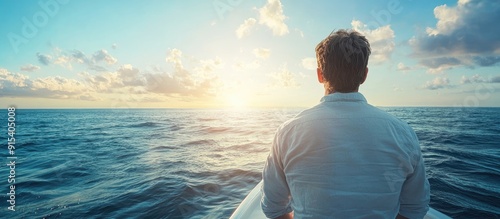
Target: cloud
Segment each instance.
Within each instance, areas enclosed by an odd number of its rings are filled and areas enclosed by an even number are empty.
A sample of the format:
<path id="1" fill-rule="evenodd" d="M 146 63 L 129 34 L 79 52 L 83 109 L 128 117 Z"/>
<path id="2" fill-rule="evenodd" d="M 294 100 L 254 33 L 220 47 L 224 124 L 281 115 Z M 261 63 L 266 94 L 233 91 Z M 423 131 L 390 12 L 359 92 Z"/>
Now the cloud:
<path id="1" fill-rule="evenodd" d="M 83 52 L 78 50 L 74 50 L 72 56 L 73 60 L 77 63 L 83 64 L 88 66 L 89 69 L 97 71 L 106 71 L 107 69 L 99 64 L 99 63 L 104 62 L 110 65 L 117 63 L 117 59 L 110 55 L 106 50 L 102 49 L 97 51 L 91 56 L 86 56 Z"/>
<path id="2" fill-rule="evenodd" d="M 274 87 L 289 88 L 293 88 L 300 87 L 300 84 L 297 83 L 295 79 L 295 75 L 287 69 L 285 64 L 278 72 L 273 72 L 273 73 L 269 75 L 272 79 L 272 86 Z"/>
<path id="3" fill-rule="evenodd" d="M 187 69 L 182 65 L 184 56 L 181 50 L 175 49 L 171 49 L 165 58 L 166 62 L 173 65 L 173 72 L 167 72 L 159 68 L 155 68 L 155 73 L 150 73 L 144 72 L 137 68 L 129 64 L 123 65 L 115 72 L 107 72 L 96 75 L 92 75 L 88 73 L 82 73 L 81 75 L 85 80 L 89 86 L 99 92 L 110 93 L 128 93 L 149 95 L 154 94 L 169 96 L 184 96 L 199 97 L 212 95 L 218 82 L 218 78 L 211 73 L 222 65 L 220 58 L 204 60 L 199 60 L 193 69 Z"/>
<path id="4" fill-rule="evenodd" d="M 401 62 L 399 63 L 398 63 L 397 67 L 397 71 L 408 71 L 412 69 L 410 67 L 405 65 Z"/>
<path id="5" fill-rule="evenodd" d="M 258 58 L 266 59 L 267 58 L 270 56 L 270 49 L 261 48 L 257 48 L 253 50 L 254 55 Z"/>
<path id="6" fill-rule="evenodd" d="M 29 77 L 22 74 L 14 73 L 9 72 L 7 69 L 0 68 L 0 88 L 5 89 L 3 88 L 10 87 L 26 87 L 29 85 L 26 83 L 29 79 Z M 5 92 L 0 92 L 0 96 L 3 93 Z"/>
<path id="7" fill-rule="evenodd" d="M 310 57 L 308 58 L 306 58 L 302 59 L 301 63 L 304 68 L 310 70 L 316 70 L 317 68 L 317 63 L 316 58 Z"/>
<path id="8" fill-rule="evenodd" d="M 67 69 L 72 70 L 71 57 L 64 55 L 62 55 L 58 57 L 53 61 L 53 63 L 61 66 Z"/>
<path id="9" fill-rule="evenodd" d="M 106 63 L 110 65 L 117 63 L 117 59 L 109 54 L 107 50 L 102 49 L 95 52 L 92 56 L 88 56 L 83 52 L 79 50 L 73 50 L 69 52 L 64 52 L 57 48 L 52 55 L 46 55 L 37 53 L 38 61 L 44 65 L 48 65 L 51 63 L 59 65 L 67 69 L 72 70 L 73 66 L 72 64 L 79 64 L 87 66 L 89 69 L 97 71 L 107 71 L 106 67 L 102 66 L 101 63 Z"/>
<path id="10" fill-rule="evenodd" d="M 105 96 L 108 94 L 133 95 L 143 95 L 137 100 L 145 100 L 145 97 L 152 95 L 156 98 L 176 97 L 197 98 L 205 97 L 214 95 L 220 85 L 218 78 L 214 71 L 220 68 L 224 64 L 219 58 L 195 61 L 197 65 L 187 70 L 182 64 L 184 57 L 181 51 L 177 49 L 171 50 L 166 59 L 173 67 L 173 71 L 167 72 L 157 68 L 154 73 L 145 72 L 129 64 L 122 65 L 115 71 L 111 72 L 107 71 L 96 74 L 91 74 L 87 72 L 78 73 L 79 79 L 72 79 L 59 76 L 31 79 L 26 75 L 10 72 L 6 69 L 0 69 L 0 97 L 27 97 L 44 98 L 90 100 L 103 100 L 98 96 Z M 81 52 L 75 51 L 71 57 L 72 62 L 91 63 L 98 60 L 111 63 L 106 57 L 105 53 L 100 53 L 94 58 L 90 58 Z"/>
<path id="11" fill-rule="evenodd" d="M 85 84 L 77 80 L 64 78 L 59 76 L 42 78 L 31 79 L 27 76 L 21 74 L 9 72 L 7 69 L 0 69 L 0 97 L 27 97 L 50 98 L 60 99 L 97 100 L 99 99 L 90 94 L 90 91 Z"/>
<path id="12" fill-rule="evenodd" d="M 178 79 L 177 81 L 175 77 L 165 73 L 160 73 L 162 74 L 147 74 L 146 77 L 147 84 L 146 85 L 146 90 L 150 92 L 156 93 L 171 94 L 182 94 L 186 93 L 190 90 L 189 89 L 182 85 Z"/>
<path id="13" fill-rule="evenodd" d="M 182 64 L 182 59 L 183 55 L 181 50 L 177 49 L 173 48 L 175 49 L 170 50 L 170 52 L 166 58 L 166 61 L 173 64 L 174 66 L 174 71 L 172 76 L 171 77 L 181 84 L 186 87 L 194 86 L 194 82 L 191 77 L 190 72 L 187 71 Z"/>
<path id="14" fill-rule="evenodd" d="M 438 58 L 430 59 L 423 59 L 418 63 L 422 64 L 428 68 L 427 72 L 432 73 L 440 73 L 444 71 L 452 68 L 458 65 L 462 62 L 458 59 L 453 57 L 436 57 Z"/>
<path id="15" fill-rule="evenodd" d="M 182 66 L 182 62 L 181 59 L 182 55 L 182 51 L 178 49 L 175 48 L 171 50 L 170 49 L 169 53 L 166 58 L 166 62 L 172 63 L 179 66 Z"/>
<path id="16" fill-rule="evenodd" d="M 71 56 L 72 54 L 73 61 L 74 61 L 81 64 L 86 64 L 91 63 L 91 61 L 82 51 L 78 50 L 73 50 Z"/>
<path id="17" fill-rule="evenodd" d="M 46 55 L 38 53 L 36 55 L 37 57 L 39 62 L 44 65 L 49 65 L 51 63 L 52 57 L 50 55 Z"/>
<path id="18" fill-rule="evenodd" d="M 486 82 L 488 81 L 486 80 L 482 77 L 477 74 L 470 77 L 462 76 L 461 80 L 461 84 L 477 83 L 481 83 Z"/>
<path id="19" fill-rule="evenodd" d="M 450 82 L 448 78 L 444 77 L 436 77 L 431 81 L 427 81 L 425 85 L 424 86 L 425 89 L 434 90 L 445 88 L 450 86 L 449 84 Z"/>
<path id="20" fill-rule="evenodd" d="M 283 8 L 280 0 L 268 0 L 266 5 L 259 9 L 259 24 L 263 24 L 271 29 L 273 33 L 273 35 L 282 36 L 289 33 L 288 26 L 284 22 L 286 17 L 283 13 Z"/>
<path id="21" fill-rule="evenodd" d="M 257 21 L 253 18 L 249 18 L 245 20 L 244 23 L 239 26 L 236 31 L 236 34 L 238 38 L 241 38 L 248 35 L 253 27 L 255 26 L 256 22 Z"/>
<path id="22" fill-rule="evenodd" d="M 258 20 L 258 24 L 266 26 L 272 31 L 273 35 L 282 36 L 288 34 L 289 32 L 288 26 L 284 22 L 287 17 L 283 14 L 283 8 L 280 0 L 268 0 L 266 4 L 261 8 L 258 9 L 259 15 Z M 242 38 L 248 35 L 254 27 L 257 22 L 256 18 L 248 18 L 237 28 L 235 32 L 238 38 Z M 296 28 L 295 31 L 299 33 L 303 38 L 303 32 Z"/>
<path id="23" fill-rule="evenodd" d="M 473 59 L 476 64 L 480 66 L 490 66 L 494 65 L 499 62 L 500 62 L 500 56 L 474 56 Z"/>
<path id="24" fill-rule="evenodd" d="M 40 69 L 40 67 L 35 65 L 29 64 L 22 66 L 20 68 L 21 71 L 32 72 L 36 71 Z"/>
<path id="25" fill-rule="evenodd" d="M 217 57 L 214 59 L 200 60 L 199 62 L 200 66 L 194 68 L 194 71 L 202 74 L 209 73 L 210 73 L 216 70 L 217 69 L 221 68 L 224 66 L 224 62 L 218 57 Z"/>
<path id="26" fill-rule="evenodd" d="M 108 72 L 102 73 L 98 75 L 92 75 L 86 72 L 79 73 L 79 74 L 81 78 L 82 77 L 84 82 L 93 90 L 100 93 L 113 93 L 115 88 L 119 88 L 123 87 L 123 85 L 122 81 L 119 76 L 118 73 L 114 72 Z"/>
<path id="27" fill-rule="evenodd" d="M 141 76 L 140 71 L 138 68 L 136 68 L 129 64 L 126 64 L 121 67 L 117 70 L 118 76 L 121 80 L 123 86 L 142 86 L 146 83 L 145 82 L 144 78 Z"/>
<path id="28" fill-rule="evenodd" d="M 496 77 L 491 78 L 490 83 L 500 83 L 500 76 L 494 76 Z"/>
<path id="29" fill-rule="evenodd" d="M 371 48 L 371 56 L 370 61 L 376 64 L 381 63 L 389 59 L 395 47 L 394 38 L 395 37 L 394 32 L 389 25 L 384 26 L 374 29 L 373 30 L 369 29 L 367 25 L 358 20 L 352 20 L 351 24 L 353 29 L 359 32 L 367 38 L 370 44 Z"/>
<path id="30" fill-rule="evenodd" d="M 489 79 L 483 77 L 478 74 L 476 74 L 470 77 L 462 76 L 461 80 L 461 84 L 482 83 L 500 83 L 500 76 L 496 76 Z"/>
<path id="31" fill-rule="evenodd" d="M 106 63 L 112 65 L 110 64 L 115 64 L 117 61 L 117 59 L 111 56 L 106 50 L 102 49 L 94 53 L 94 54 L 92 57 L 92 58 L 95 64 L 96 63 L 103 61 L 106 62 Z"/>
<path id="32" fill-rule="evenodd" d="M 420 59 L 420 64 L 436 72 L 442 71 L 457 66 L 466 66 L 470 67 L 479 66 L 489 66 L 494 65 L 500 62 L 500 29 L 496 28 L 498 19 L 500 21 L 500 1 L 459 0 L 456 6 L 441 5 L 434 9 L 434 14 L 437 20 L 436 26 L 427 28 L 426 33 L 412 38 L 409 42 L 413 49 L 414 56 Z M 434 59 L 439 59 L 439 61 L 430 62 Z"/>
<path id="33" fill-rule="evenodd" d="M 57 76 L 51 77 L 42 78 L 31 80 L 31 85 L 30 89 L 33 90 L 44 93 L 46 97 L 67 99 L 84 93 L 89 90 L 84 84 L 79 81 L 73 79 L 69 79 Z"/>
<path id="34" fill-rule="evenodd" d="M 146 74 L 146 84 L 145 89 L 149 92 L 160 94 L 171 95 L 191 96 L 198 97 L 208 96 L 213 95 L 217 84 L 217 77 L 208 78 L 204 78 L 196 80 L 190 77 L 186 78 L 180 77 L 174 73 L 173 75 L 166 73 L 157 73 L 153 74 Z"/>
<path id="35" fill-rule="evenodd" d="M 149 92 L 168 95 L 174 95 L 201 97 L 213 95 L 217 87 L 218 81 L 218 77 L 212 73 L 217 68 L 221 67 L 223 63 L 218 57 L 214 60 L 199 60 L 199 65 L 190 70 L 185 68 L 182 64 L 183 52 L 177 49 L 171 49 L 165 60 L 174 65 L 173 73 L 162 72 L 151 74 L 145 74 L 146 82 L 145 89 Z M 197 74 L 194 73 L 196 70 Z"/>

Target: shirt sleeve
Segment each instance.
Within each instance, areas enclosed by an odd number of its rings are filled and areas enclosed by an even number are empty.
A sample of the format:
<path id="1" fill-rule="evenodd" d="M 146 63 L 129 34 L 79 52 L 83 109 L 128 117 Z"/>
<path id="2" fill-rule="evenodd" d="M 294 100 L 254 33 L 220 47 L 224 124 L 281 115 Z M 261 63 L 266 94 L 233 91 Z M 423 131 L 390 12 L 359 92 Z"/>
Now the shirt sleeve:
<path id="1" fill-rule="evenodd" d="M 273 143 L 271 151 L 268 157 L 262 174 L 263 178 L 263 185 L 261 189 L 262 193 L 261 206 L 264 213 L 268 218 L 275 218 L 292 211 L 290 204 L 290 193 L 288 185 L 285 176 L 283 166 L 279 152 L 279 131 L 275 137 Z"/>
<path id="2" fill-rule="evenodd" d="M 426 214 L 429 209 L 430 193 L 430 186 L 425 174 L 425 168 L 424 163 L 417 139 L 417 153 L 415 154 L 416 160 L 413 173 L 407 176 L 406 180 L 403 185 L 400 197 L 400 210 L 399 212 L 401 215 L 411 219 L 418 218 L 423 218 Z"/>

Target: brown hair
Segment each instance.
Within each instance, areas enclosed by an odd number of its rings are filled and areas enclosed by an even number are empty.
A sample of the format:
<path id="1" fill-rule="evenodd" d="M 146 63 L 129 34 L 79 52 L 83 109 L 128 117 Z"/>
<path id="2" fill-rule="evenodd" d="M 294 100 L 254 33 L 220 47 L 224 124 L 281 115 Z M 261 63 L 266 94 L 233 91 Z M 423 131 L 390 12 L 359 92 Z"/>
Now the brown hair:
<path id="1" fill-rule="evenodd" d="M 329 88 L 329 93 L 333 92 L 333 91 L 346 93 L 355 91 L 363 81 L 364 79 L 370 53 L 371 53 L 370 45 L 367 39 L 359 33 L 353 30 L 345 30 L 341 29 L 332 33 L 318 44 L 316 48 L 316 53 L 318 65 L 322 72 L 324 79 L 328 82 Z"/>

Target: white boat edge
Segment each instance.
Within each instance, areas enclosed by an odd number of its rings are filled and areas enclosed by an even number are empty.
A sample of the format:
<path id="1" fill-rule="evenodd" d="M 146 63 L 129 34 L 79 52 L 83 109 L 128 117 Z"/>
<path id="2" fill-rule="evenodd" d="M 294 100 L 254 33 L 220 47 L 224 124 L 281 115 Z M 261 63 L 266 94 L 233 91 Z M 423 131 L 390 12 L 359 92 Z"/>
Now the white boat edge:
<path id="1" fill-rule="evenodd" d="M 230 219 L 264 219 L 266 218 L 264 214 L 261 209 L 260 203 L 261 197 L 261 191 L 260 189 L 262 185 L 262 181 L 257 184 L 241 203 L 231 216 Z M 451 219 L 450 217 L 430 207 L 429 210 L 423 219 Z"/>

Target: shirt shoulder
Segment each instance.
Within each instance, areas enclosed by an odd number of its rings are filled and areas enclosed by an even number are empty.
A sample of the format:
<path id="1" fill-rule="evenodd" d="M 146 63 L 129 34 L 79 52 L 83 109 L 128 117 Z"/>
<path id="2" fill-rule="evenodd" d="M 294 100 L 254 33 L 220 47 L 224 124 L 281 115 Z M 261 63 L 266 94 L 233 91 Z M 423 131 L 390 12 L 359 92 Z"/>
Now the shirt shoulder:
<path id="1" fill-rule="evenodd" d="M 408 123 L 381 109 L 366 103 L 340 103 L 330 104 L 324 102 L 302 111 L 292 118 L 282 124 L 277 131 L 278 136 L 284 137 L 293 134 L 307 132 L 310 130 L 316 130 L 332 126 L 324 124 L 329 123 L 338 123 L 348 121 L 350 125 L 366 126 L 370 127 L 374 124 L 380 124 L 373 127 L 384 127 L 384 129 L 390 129 L 392 133 L 396 134 L 398 138 L 403 139 L 407 142 L 411 142 L 412 148 L 419 147 L 418 139 L 414 131 Z M 338 128 L 342 128 L 343 127 L 332 125 Z"/>
<path id="2" fill-rule="evenodd" d="M 310 108 L 302 111 L 292 118 L 283 123 L 281 126 L 282 129 L 292 128 L 293 127 L 305 123 L 313 122 L 317 120 L 324 120 L 347 119 L 367 119 L 384 120 L 402 127 L 406 129 L 412 130 L 408 123 L 393 115 L 381 109 L 366 103 L 355 106 L 350 108 L 343 105 L 339 105 L 339 107 L 332 107 L 325 103 L 322 103 Z"/>

